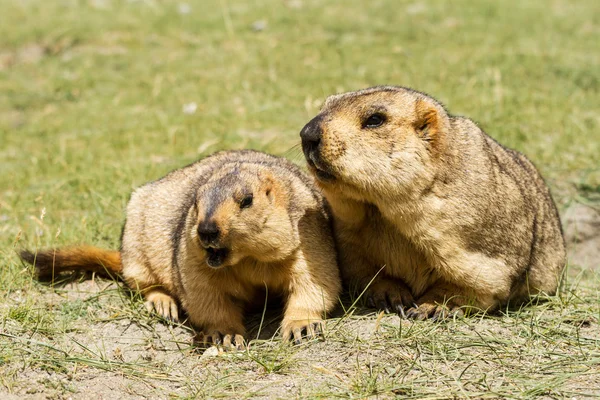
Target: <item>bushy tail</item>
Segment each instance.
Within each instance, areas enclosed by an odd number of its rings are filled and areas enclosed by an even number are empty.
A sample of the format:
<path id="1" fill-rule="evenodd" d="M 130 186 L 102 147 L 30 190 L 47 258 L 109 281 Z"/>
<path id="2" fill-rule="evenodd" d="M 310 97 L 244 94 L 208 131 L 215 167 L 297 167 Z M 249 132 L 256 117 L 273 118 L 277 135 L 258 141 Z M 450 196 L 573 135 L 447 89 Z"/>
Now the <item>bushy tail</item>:
<path id="1" fill-rule="evenodd" d="M 122 267 L 120 253 L 119 251 L 101 249 L 93 246 L 78 246 L 65 248 L 42 250 L 35 252 L 24 250 L 20 252 L 21 259 L 34 266 L 38 279 L 44 279 L 51 278 L 62 272 L 75 271 L 87 271 L 120 277 L 122 276 Z"/>

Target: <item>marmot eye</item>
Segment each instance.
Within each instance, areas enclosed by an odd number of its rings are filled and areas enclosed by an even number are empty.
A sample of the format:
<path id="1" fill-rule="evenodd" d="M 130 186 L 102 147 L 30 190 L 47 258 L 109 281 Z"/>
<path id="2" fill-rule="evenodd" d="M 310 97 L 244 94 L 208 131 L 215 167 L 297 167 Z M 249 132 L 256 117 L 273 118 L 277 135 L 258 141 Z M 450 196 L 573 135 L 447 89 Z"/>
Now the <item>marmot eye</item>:
<path id="1" fill-rule="evenodd" d="M 253 196 L 251 193 L 250 195 L 246 195 L 241 201 L 240 204 L 240 208 L 247 208 L 251 206 L 253 202 Z"/>
<path id="2" fill-rule="evenodd" d="M 381 126 L 386 120 L 385 116 L 379 113 L 375 113 L 368 117 L 363 123 L 363 128 L 373 128 Z"/>

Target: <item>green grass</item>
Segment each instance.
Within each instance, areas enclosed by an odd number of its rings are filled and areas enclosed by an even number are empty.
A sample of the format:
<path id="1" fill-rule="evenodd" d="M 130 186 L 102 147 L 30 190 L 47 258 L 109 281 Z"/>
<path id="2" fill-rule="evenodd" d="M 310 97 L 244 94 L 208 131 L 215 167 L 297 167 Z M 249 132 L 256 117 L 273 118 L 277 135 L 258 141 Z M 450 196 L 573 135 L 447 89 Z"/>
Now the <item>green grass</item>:
<path id="1" fill-rule="evenodd" d="M 592 271 L 573 274 L 562 297 L 499 316 L 444 323 L 400 323 L 396 317 L 384 316 L 375 332 L 376 315 L 351 314 L 338 324 L 331 323 L 327 341 L 293 348 L 276 341 L 258 341 L 247 354 L 202 359 L 189 344 L 190 330 L 165 325 L 144 313 L 138 300 L 99 279 L 52 289 L 33 281 L 31 272 L 19 262 L 14 249 L 84 243 L 116 248 L 129 193 L 136 187 L 214 151 L 233 148 L 255 148 L 282 155 L 302 164 L 297 135 L 328 94 L 380 84 L 400 84 L 428 92 L 443 102 L 451 112 L 472 117 L 494 138 L 529 155 L 548 180 L 562 210 L 573 202 L 600 203 L 600 4 L 596 1 L 386 1 L 262 0 L 257 1 L 209 0 L 192 2 L 126 1 L 20 1 L 0 0 L 0 337 L 0 393 L 84 397 L 82 381 L 99 391 L 111 384 L 104 396 L 239 397 L 363 397 L 373 395 L 383 397 L 569 397 L 600 393 L 599 277 Z M 195 114 L 182 112 L 188 102 L 198 105 Z"/>

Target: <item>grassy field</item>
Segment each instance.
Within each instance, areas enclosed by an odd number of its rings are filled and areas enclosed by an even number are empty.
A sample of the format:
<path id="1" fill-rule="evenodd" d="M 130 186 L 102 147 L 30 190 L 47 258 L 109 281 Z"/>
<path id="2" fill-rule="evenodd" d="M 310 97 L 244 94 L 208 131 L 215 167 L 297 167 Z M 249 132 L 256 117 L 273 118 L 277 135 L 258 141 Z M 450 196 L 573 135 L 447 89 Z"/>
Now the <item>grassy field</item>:
<path id="1" fill-rule="evenodd" d="M 302 164 L 298 134 L 328 94 L 380 84 L 399 84 L 430 93 L 445 103 L 452 113 L 471 116 L 494 138 L 525 153 L 537 164 L 551 186 L 562 212 L 579 203 L 600 210 L 600 3 L 596 1 L 433 1 L 213 0 L 190 2 L 82 0 L 0 0 L 0 397 L 70 398 L 323 397 L 451 397 L 578 398 L 600 394 L 600 278 L 594 270 L 600 261 L 592 258 L 584 265 L 570 265 L 562 294 L 545 302 L 495 315 L 441 323 L 400 321 L 397 316 L 377 314 L 359 307 L 338 313 L 328 324 L 327 340 L 291 347 L 266 330 L 241 354 L 203 355 L 191 347 L 189 328 L 165 324 L 143 311 L 140 300 L 107 280 L 75 280 L 52 288 L 33 281 L 31 271 L 18 260 L 15 249 L 85 243 L 116 248 L 130 190 L 218 149 L 255 148 L 282 155 Z"/>

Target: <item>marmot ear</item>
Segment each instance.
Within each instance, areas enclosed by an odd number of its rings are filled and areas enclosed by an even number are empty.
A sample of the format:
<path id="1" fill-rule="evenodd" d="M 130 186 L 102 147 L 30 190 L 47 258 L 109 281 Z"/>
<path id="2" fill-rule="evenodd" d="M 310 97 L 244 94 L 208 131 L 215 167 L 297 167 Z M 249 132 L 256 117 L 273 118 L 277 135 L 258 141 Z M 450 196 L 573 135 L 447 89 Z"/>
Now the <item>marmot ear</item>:
<path id="1" fill-rule="evenodd" d="M 434 142 L 438 140 L 441 129 L 441 124 L 439 112 L 436 107 L 425 100 L 420 99 L 416 101 L 415 111 L 416 117 L 413 126 L 418 135 L 424 140 L 430 142 Z"/>
<path id="2" fill-rule="evenodd" d="M 270 201 L 272 200 L 273 196 L 272 191 L 273 185 L 270 183 L 264 187 L 264 190 L 265 194 Z"/>
<path id="3" fill-rule="evenodd" d="M 199 213 L 198 197 L 198 193 L 196 191 L 193 193 L 192 200 L 193 208 L 196 215 Z"/>
<path id="4" fill-rule="evenodd" d="M 265 171 L 261 171 L 261 181 L 262 179 L 261 189 L 266 196 L 271 200 L 273 195 L 272 191 L 275 184 L 275 179 L 273 175 L 269 172 Z"/>

